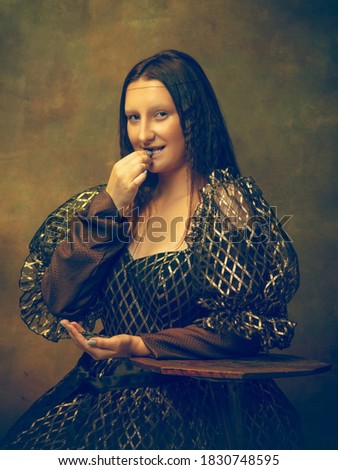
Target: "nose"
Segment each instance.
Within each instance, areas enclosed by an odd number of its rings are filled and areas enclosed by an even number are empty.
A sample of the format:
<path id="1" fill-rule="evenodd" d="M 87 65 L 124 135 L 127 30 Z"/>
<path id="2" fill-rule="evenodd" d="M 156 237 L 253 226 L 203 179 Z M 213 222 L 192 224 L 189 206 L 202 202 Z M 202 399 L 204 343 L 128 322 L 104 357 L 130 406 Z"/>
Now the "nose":
<path id="1" fill-rule="evenodd" d="M 152 142 L 155 138 L 155 132 L 152 126 L 152 124 L 150 120 L 144 119 L 145 120 L 141 120 L 139 130 L 138 138 L 141 146 L 145 147 Z"/>

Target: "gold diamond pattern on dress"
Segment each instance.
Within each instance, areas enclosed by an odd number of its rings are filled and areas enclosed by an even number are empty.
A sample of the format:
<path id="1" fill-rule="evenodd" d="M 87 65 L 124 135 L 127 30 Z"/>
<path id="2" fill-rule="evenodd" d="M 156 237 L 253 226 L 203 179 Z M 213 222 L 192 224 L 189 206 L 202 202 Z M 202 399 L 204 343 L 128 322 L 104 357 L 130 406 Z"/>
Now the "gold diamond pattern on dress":
<path id="1" fill-rule="evenodd" d="M 197 310 L 193 308 L 193 297 L 190 259 L 191 255 L 190 250 L 160 253 L 149 257 L 133 260 L 127 249 L 124 254 L 120 257 L 109 276 L 103 293 L 105 308 L 102 317 L 103 324 L 108 335 L 122 333 L 135 334 L 156 332 L 166 328 L 179 327 L 189 324 L 196 318 Z M 122 310 L 125 312 L 123 316 L 111 314 Z"/>
<path id="2" fill-rule="evenodd" d="M 288 320 L 286 305 L 291 299 L 299 286 L 299 274 L 297 257 L 292 244 L 252 179 L 243 177 L 234 180 L 224 171 L 215 171 L 210 179 L 210 183 L 202 189 L 203 200 L 194 215 L 191 232 L 187 239 L 195 256 L 194 279 L 202 293 L 198 302 L 207 312 L 196 323 L 200 326 L 221 332 L 230 328 L 246 338 L 259 337 L 262 349 L 268 350 L 275 347 L 284 348 L 289 346 L 294 333 L 295 322 Z"/>
<path id="3" fill-rule="evenodd" d="M 290 242 L 282 231 L 258 189 L 250 178 L 233 179 L 229 173 L 222 171 L 211 175 L 209 183 L 202 191 L 202 200 L 195 213 L 186 240 L 189 247 L 183 251 L 162 253 L 134 260 L 126 249 L 122 249 L 98 295 L 99 305 L 93 307 L 83 321 L 85 328 L 92 329 L 98 316 L 102 319 L 106 335 L 124 333 L 137 334 L 141 332 L 154 333 L 166 328 L 181 327 L 196 322 L 199 326 L 220 332 L 230 328 L 246 338 L 259 335 L 262 348 L 288 347 L 296 324 L 287 319 L 286 305 L 298 287 L 298 270 L 297 259 Z M 228 449 L 226 413 L 220 423 L 219 416 L 227 406 L 227 385 L 193 380 L 157 386 L 98 392 L 88 388 L 85 377 L 105 378 L 114 374 L 121 360 L 89 361 L 84 371 L 79 365 L 55 387 L 41 398 L 35 408 L 22 418 L 19 431 L 7 448 L 31 449 Z M 84 192 L 68 201 L 53 213 L 54 221 L 47 220 L 39 230 L 31 243 L 31 253 L 24 265 L 20 283 L 23 293 L 21 300 L 22 317 L 31 329 L 53 341 L 58 341 L 64 334 L 56 319 L 49 313 L 40 293 L 41 279 L 54 249 L 67 229 L 70 214 L 86 208 L 94 195 L 101 190 L 101 186 Z M 299 442 L 296 433 L 299 424 L 291 405 L 272 381 L 247 381 L 244 392 L 244 417 L 247 449 L 297 448 Z M 85 375 L 81 383 L 75 384 L 80 368 Z M 253 214 L 261 216 L 261 225 L 252 219 Z M 274 241 L 266 240 L 268 230 Z M 213 393 L 218 386 L 220 394 Z"/>
<path id="4" fill-rule="evenodd" d="M 32 425 L 17 436 L 8 448 L 19 449 L 105 449 L 109 450 L 180 449 L 229 449 L 229 434 L 231 428 L 228 424 L 227 401 L 227 384 L 206 382 L 188 379 L 183 386 L 175 383 L 164 387 L 146 388 L 102 393 L 97 395 L 80 394 L 73 400 L 54 406 L 43 416 L 35 420 Z M 271 380 L 247 381 L 244 386 L 243 401 L 244 438 L 248 449 L 299 449 L 299 421 L 292 407 L 280 390 Z"/>
<path id="5" fill-rule="evenodd" d="M 22 269 L 19 284 L 20 288 L 23 293 L 20 299 L 21 317 L 30 329 L 36 333 L 41 335 L 52 341 L 57 341 L 62 338 L 67 338 L 68 335 L 57 319 L 49 311 L 41 295 L 41 283 L 44 272 L 49 266 L 51 257 L 56 246 L 68 237 L 70 229 L 70 223 L 73 213 L 87 209 L 94 196 L 104 189 L 105 185 L 99 185 L 82 192 L 71 198 L 51 213 L 35 234 L 30 244 L 30 253 L 25 262 Z M 82 323 L 83 327 L 88 331 L 92 331 L 95 325 L 96 320 L 100 315 L 100 310 L 98 304 L 87 314 Z"/>

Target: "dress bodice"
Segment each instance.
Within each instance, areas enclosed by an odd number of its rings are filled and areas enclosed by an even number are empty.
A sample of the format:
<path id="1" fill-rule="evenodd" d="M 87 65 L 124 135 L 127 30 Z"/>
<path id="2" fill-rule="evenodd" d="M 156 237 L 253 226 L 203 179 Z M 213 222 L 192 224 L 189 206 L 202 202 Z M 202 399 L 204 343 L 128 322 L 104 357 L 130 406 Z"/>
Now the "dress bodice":
<path id="1" fill-rule="evenodd" d="M 80 321 L 85 330 L 92 331 L 98 318 L 102 319 L 106 334 L 156 334 L 164 329 L 185 327 L 192 323 L 204 329 L 224 334 L 231 330 L 245 339 L 259 339 L 261 350 L 289 347 L 297 323 L 288 319 L 287 305 L 299 287 L 299 273 L 297 256 L 289 238 L 251 177 L 235 177 L 225 170 L 214 170 L 205 187 L 200 190 L 201 201 L 194 212 L 186 239 L 186 250 L 159 253 L 134 260 L 128 251 L 125 228 L 129 228 L 129 222 L 120 216 L 108 193 L 100 186 L 86 190 L 70 199 L 51 214 L 35 235 L 30 245 L 30 253 L 25 262 L 20 282 L 23 293 L 20 302 L 23 319 L 32 330 L 55 342 L 68 335 L 58 320 L 65 317 Z"/>
<path id="2" fill-rule="evenodd" d="M 103 309 L 102 320 L 106 333 L 110 335 L 125 333 L 135 335 L 135 334 L 156 332 L 166 328 L 181 327 L 193 322 L 199 309 L 194 308 L 194 301 L 193 282 L 191 273 L 193 265 L 192 260 L 192 251 L 188 248 L 184 250 L 164 252 L 140 258 L 133 259 L 128 249 L 124 249 L 112 267 L 102 290 Z"/>

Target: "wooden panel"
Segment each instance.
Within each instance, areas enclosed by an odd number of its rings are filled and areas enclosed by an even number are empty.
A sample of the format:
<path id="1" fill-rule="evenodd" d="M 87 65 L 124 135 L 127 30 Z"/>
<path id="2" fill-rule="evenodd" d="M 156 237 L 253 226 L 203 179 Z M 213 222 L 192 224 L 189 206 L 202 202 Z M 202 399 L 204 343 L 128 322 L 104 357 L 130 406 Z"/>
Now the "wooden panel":
<path id="1" fill-rule="evenodd" d="M 280 378 L 285 377 L 311 375 L 325 372 L 331 370 L 331 364 L 296 356 L 272 354 L 262 354 L 255 357 L 249 358 L 228 359 L 216 360 L 158 360 L 146 357 L 136 358 L 130 359 L 135 363 L 154 372 L 169 375 L 173 375 L 188 376 L 198 378 L 223 379 L 243 380 L 248 379 Z"/>

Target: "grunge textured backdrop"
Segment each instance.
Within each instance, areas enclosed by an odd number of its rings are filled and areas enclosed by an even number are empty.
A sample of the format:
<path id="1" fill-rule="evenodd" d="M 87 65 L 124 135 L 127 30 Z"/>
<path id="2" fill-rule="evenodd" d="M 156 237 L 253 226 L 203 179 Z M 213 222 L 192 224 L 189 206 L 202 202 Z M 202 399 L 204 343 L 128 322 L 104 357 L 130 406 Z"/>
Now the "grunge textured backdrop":
<path id="1" fill-rule="evenodd" d="M 2 71 L 1 150 L 1 199 L 2 203 L 1 238 L 1 375 L 1 433 L 5 432 L 13 422 L 33 401 L 72 367 L 79 355 L 72 343 L 50 344 L 27 329 L 19 317 L 17 280 L 32 236 L 47 215 L 62 202 L 83 188 L 107 181 L 112 164 L 117 158 L 117 125 L 118 101 L 123 78 L 135 62 L 164 48 L 176 48 L 193 55 L 203 66 L 215 88 L 226 117 L 242 172 L 255 178 L 271 204 L 277 207 L 279 216 L 291 214 L 292 218 L 285 228 L 291 234 L 300 258 L 301 287 L 289 310 L 290 317 L 299 323 L 292 347 L 288 352 L 338 364 L 338 315 L 336 303 L 336 219 L 337 163 L 338 7 L 336 1 L 322 0 L 200 0 L 1 0 L 1 67 Z M 278 382 L 302 414 L 308 449 L 337 449 L 338 380 L 336 368 L 327 374 Z"/>

